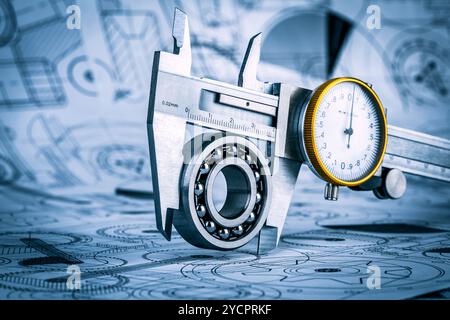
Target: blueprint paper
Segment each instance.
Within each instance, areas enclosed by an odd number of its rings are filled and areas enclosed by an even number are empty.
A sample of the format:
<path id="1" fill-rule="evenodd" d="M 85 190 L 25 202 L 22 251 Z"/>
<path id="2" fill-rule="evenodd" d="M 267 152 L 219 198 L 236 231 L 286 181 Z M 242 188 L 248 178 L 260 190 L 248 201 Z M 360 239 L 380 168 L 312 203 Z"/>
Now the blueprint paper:
<path id="1" fill-rule="evenodd" d="M 81 30 L 68 30 L 66 25 L 68 1 L 40 1 L 0 0 L 0 174 L 0 298 L 5 299 L 381 299 L 448 298 L 450 285 L 450 191 L 445 183 L 408 176 L 408 192 L 398 201 L 380 201 L 370 193 L 342 190 L 338 203 L 323 202 L 323 183 L 303 167 L 279 247 L 273 252 L 257 256 L 255 242 L 233 252 L 220 252 L 194 248 L 175 233 L 171 242 L 167 242 L 156 230 L 146 127 L 146 120 L 153 51 L 172 49 L 171 31 L 174 7 L 179 7 L 189 15 L 192 36 L 193 62 L 192 74 L 235 84 L 248 39 L 259 31 L 263 33 L 260 80 L 283 82 L 313 88 L 326 79 L 327 52 L 323 42 L 326 12 L 340 13 L 354 23 L 354 30 L 342 51 L 333 76 L 353 76 L 371 83 L 388 110 L 388 120 L 391 124 L 449 138 L 450 66 L 450 5 L 445 1 L 132 1 L 118 0 L 78 1 L 82 15 Z M 382 11 L 382 26 L 379 31 L 366 28 L 367 6 L 378 4 Z M 81 267 L 81 290 L 68 290 L 66 283 L 68 265 Z M 372 265 L 382 268 L 381 289 L 369 290 L 367 268 Z"/>

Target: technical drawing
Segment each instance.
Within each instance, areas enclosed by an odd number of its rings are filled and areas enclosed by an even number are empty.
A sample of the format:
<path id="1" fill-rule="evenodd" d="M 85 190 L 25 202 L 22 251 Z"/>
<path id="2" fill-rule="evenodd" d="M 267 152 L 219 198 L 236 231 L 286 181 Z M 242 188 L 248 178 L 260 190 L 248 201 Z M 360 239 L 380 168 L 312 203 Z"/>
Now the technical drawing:
<path id="1" fill-rule="evenodd" d="M 85 95 L 92 97 L 97 97 L 99 94 L 98 90 L 102 90 L 102 88 L 109 88 L 108 84 L 116 80 L 115 74 L 103 60 L 96 59 L 92 62 L 90 62 L 87 56 L 79 56 L 70 61 L 68 68 L 68 78 L 70 83 L 80 92 Z M 121 98 L 120 94 L 115 96 L 116 100 Z"/>
<path id="2" fill-rule="evenodd" d="M 416 31 L 417 36 L 399 40 L 398 38 L 393 40 L 393 46 L 397 45 L 392 62 L 393 74 L 401 95 L 410 99 L 416 104 L 425 107 L 434 107 L 450 103 L 450 87 L 449 83 L 450 75 L 450 47 L 433 39 L 429 36 L 422 37 Z"/>
<path id="3" fill-rule="evenodd" d="M 142 11 L 114 10 L 101 10 L 101 17 L 109 48 L 116 68 L 119 80 L 124 88 L 121 94 L 117 98 L 125 98 L 135 102 L 141 102 L 147 98 L 146 89 L 150 80 L 151 63 L 154 51 L 158 50 L 162 45 L 160 38 L 160 33 L 158 19 L 153 13 Z"/>
<path id="4" fill-rule="evenodd" d="M 98 182 L 108 177 L 112 178 L 116 177 L 116 181 L 123 181 L 123 179 L 144 179 L 149 176 L 148 162 L 145 147 L 137 142 L 144 141 L 138 137 L 143 134 L 134 123 L 111 124 L 104 121 L 97 121 L 69 127 L 65 127 L 57 118 L 49 118 L 39 115 L 31 119 L 28 128 L 29 141 L 35 150 L 36 156 L 46 161 L 47 165 L 45 171 L 48 186 L 53 187 L 72 186 Z M 96 140 L 81 145 L 80 141 L 89 141 L 90 136 L 95 136 Z M 138 138 L 133 143 L 132 135 Z M 43 176 L 41 181 L 45 181 Z"/>
<path id="5" fill-rule="evenodd" d="M 0 47 L 2 47 L 10 42 L 14 36 L 16 31 L 17 25 L 16 16 L 15 18 L 14 10 L 10 2 L 6 0 L 2 0 L 0 3 Z"/>
<path id="6" fill-rule="evenodd" d="M 62 81 L 57 69 L 58 63 L 69 53 L 81 45 L 81 39 L 79 33 L 68 30 L 65 26 L 64 7 L 60 7 L 63 2 L 53 3 L 49 2 L 42 6 L 37 6 L 29 2 L 12 1 L 10 6 L 8 2 L 2 1 L 2 7 L 2 12 L 6 12 L 10 18 L 6 20 L 4 30 L 5 34 L 3 42 L 9 47 L 2 47 L 3 52 L 10 50 L 11 54 L 5 59 L 5 55 L 0 54 L 0 71 L 3 75 L 0 85 L 0 107 L 5 107 L 10 110 L 20 107 L 27 107 L 60 106 L 66 104 L 66 96 Z M 42 44 L 54 44 L 50 47 Z M 16 30 L 11 31 L 15 26 Z"/>
<path id="7" fill-rule="evenodd" d="M 355 76 L 373 84 L 387 108 L 389 122 L 448 137 L 450 91 L 450 4 L 446 1 L 376 1 L 382 11 L 382 29 L 370 31 L 366 26 L 368 0 L 350 8 L 337 1 L 185 1 L 95 0 L 96 13 L 89 17 L 96 21 L 96 28 L 76 30 L 66 28 L 66 8 L 73 2 L 64 0 L 0 0 L 0 299 L 419 299 L 450 299 L 450 193 L 440 182 L 425 182 L 408 176 L 408 190 L 404 198 L 388 205 L 362 193 L 342 191 L 339 208 L 321 200 L 323 186 L 307 168 L 302 169 L 278 249 L 268 254 L 257 254 L 255 241 L 233 252 L 221 252 L 196 248 L 188 244 L 175 231 L 169 244 L 157 231 L 145 124 L 154 50 L 170 51 L 173 11 L 176 6 L 189 14 L 192 25 L 193 74 L 236 84 L 247 37 L 262 31 L 261 81 L 282 80 L 311 87 L 328 76 L 330 61 L 334 64 L 333 76 Z M 330 59 L 326 41 L 328 13 L 340 15 L 353 26 L 336 51 L 336 60 Z M 81 269 L 81 290 L 67 289 L 67 267 L 73 263 Z M 368 266 L 379 266 L 382 273 L 380 290 L 368 290 Z M 97 48 L 88 48 L 82 32 L 90 34 L 107 51 L 94 55 Z M 84 1 L 78 1 L 84 16 Z"/>

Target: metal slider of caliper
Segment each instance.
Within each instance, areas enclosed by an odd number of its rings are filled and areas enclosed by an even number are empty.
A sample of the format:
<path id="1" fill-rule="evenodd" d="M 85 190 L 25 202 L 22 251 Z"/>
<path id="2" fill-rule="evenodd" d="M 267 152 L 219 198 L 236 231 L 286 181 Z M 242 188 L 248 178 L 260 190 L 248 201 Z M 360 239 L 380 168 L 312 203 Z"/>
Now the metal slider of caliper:
<path id="1" fill-rule="evenodd" d="M 388 144 L 381 168 L 374 177 L 366 183 L 354 188 L 357 190 L 372 190 L 377 197 L 381 199 L 398 199 L 402 197 L 406 191 L 407 187 L 407 180 L 404 173 L 415 175 L 446 182 L 450 182 L 450 142 L 449 140 L 410 130 L 390 125 L 388 127 Z"/>

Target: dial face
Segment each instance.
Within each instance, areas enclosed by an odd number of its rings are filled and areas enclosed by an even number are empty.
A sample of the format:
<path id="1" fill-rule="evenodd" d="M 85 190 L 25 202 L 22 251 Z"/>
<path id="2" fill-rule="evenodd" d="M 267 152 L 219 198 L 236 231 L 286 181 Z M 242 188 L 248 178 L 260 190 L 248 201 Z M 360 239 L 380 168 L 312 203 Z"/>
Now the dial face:
<path id="1" fill-rule="evenodd" d="M 386 129 L 385 118 L 382 107 L 373 91 L 363 83 L 358 80 L 349 79 L 345 81 L 330 82 L 330 87 L 325 88 L 317 101 L 316 110 L 313 114 L 312 120 L 311 141 L 319 169 L 326 179 L 337 184 L 350 185 L 357 185 L 372 175 L 378 167 L 385 149 L 386 137 Z"/>

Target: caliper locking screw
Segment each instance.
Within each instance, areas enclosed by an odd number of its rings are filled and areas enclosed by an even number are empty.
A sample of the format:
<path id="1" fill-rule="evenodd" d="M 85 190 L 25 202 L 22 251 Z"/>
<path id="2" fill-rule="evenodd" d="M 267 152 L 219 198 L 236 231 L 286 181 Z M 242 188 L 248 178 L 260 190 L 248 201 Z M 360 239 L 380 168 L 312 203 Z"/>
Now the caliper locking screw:
<path id="1" fill-rule="evenodd" d="M 337 201 L 338 199 L 339 190 L 339 186 L 331 183 L 327 183 L 325 186 L 324 194 L 324 198 L 327 200 L 333 201 Z"/>

